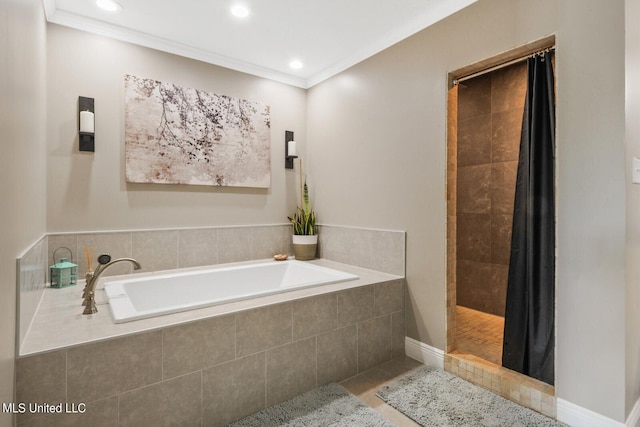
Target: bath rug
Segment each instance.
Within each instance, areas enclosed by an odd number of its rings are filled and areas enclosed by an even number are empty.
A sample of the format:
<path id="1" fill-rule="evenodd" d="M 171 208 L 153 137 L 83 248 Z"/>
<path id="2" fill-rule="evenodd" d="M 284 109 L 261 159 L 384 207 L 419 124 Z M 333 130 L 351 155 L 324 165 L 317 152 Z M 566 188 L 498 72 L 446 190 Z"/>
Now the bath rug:
<path id="1" fill-rule="evenodd" d="M 366 427 L 394 427 L 388 421 L 338 384 L 331 383 L 305 393 L 294 398 L 256 413 L 233 423 L 228 426 L 237 427 L 305 426 Z"/>
<path id="2" fill-rule="evenodd" d="M 505 426 L 516 427 L 551 427 L 568 426 L 532 410 L 519 405 L 440 369 L 424 366 L 413 371 L 406 376 L 380 389 L 376 394 L 388 404 L 423 426 L 428 427 L 501 427 Z"/>

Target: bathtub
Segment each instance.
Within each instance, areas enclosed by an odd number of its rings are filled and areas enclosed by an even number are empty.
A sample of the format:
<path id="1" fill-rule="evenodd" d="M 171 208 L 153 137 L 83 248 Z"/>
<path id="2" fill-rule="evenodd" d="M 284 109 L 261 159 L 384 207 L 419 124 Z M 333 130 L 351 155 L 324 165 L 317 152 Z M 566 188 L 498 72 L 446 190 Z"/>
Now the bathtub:
<path id="1" fill-rule="evenodd" d="M 125 279 L 113 280 L 105 279 L 104 291 L 115 323 L 120 323 L 216 305 L 251 298 L 285 292 L 297 289 L 341 282 L 358 279 L 358 276 L 329 268 L 294 260 L 280 262 L 272 261 L 238 266 L 216 267 L 193 271 L 173 272 L 142 277 L 131 276 Z"/>

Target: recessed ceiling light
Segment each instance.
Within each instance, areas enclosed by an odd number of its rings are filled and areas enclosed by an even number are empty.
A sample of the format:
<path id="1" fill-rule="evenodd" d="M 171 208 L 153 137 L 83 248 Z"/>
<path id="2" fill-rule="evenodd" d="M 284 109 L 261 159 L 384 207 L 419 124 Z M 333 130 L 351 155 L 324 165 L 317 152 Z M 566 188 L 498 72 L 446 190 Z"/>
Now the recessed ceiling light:
<path id="1" fill-rule="evenodd" d="M 295 70 L 301 69 L 303 67 L 303 63 L 301 61 L 297 60 L 293 60 L 289 63 L 289 67 Z"/>
<path id="2" fill-rule="evenodd" d="M 247 18 L 250 12 L 249 10 L 246 6 L 239 4 L 232 6 L 231 11 L 232 15 L 239 18 Z"/>
<path id="3" fill-rule="evenodd" d="M 96 2 L 97 6 L 106 11 L 111 12 L 117 12 L 121 10 L 122 10 L 122 6 L 117 2 L 113 0 L 97 0 Z"/>

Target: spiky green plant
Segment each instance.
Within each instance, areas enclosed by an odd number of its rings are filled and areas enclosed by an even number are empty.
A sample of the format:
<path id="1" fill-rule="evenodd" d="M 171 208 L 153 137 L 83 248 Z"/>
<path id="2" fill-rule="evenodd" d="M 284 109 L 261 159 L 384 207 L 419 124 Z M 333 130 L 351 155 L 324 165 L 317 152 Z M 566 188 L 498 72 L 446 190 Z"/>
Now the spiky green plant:
<path id="1" fill-rule="evenodd" d="M 310 207 L 308 187 L 305 180 L 303 188 L 303 207 L 297 207 L 296 211 L 292 217 L 288 217 L 293 226 L 294 235 L 315 235 L 316 214 Z"/>

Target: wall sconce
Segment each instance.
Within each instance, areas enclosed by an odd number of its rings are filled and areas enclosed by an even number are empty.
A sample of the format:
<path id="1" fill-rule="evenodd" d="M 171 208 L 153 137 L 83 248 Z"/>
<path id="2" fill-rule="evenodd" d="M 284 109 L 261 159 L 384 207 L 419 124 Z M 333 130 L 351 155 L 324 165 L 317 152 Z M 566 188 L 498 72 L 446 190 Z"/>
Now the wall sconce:
<path id="1" fill-rule="evenodd" d="M 79 120 L 78 118 L 79 128 L 79 150 L 82 151 L 95 152 L 95 119 L 94 115 L 95 111 L 94 106 L 94 99 L 80 96 L 78 102 Z"/>
<path id="2" fill-rule="evenodd" d="M 285 169 L 294 169 L 294 159 L 298 157 L 297 154 L 296 143 L 294 140 L 294 135 L 293 131 L 285 131 Z"/>

